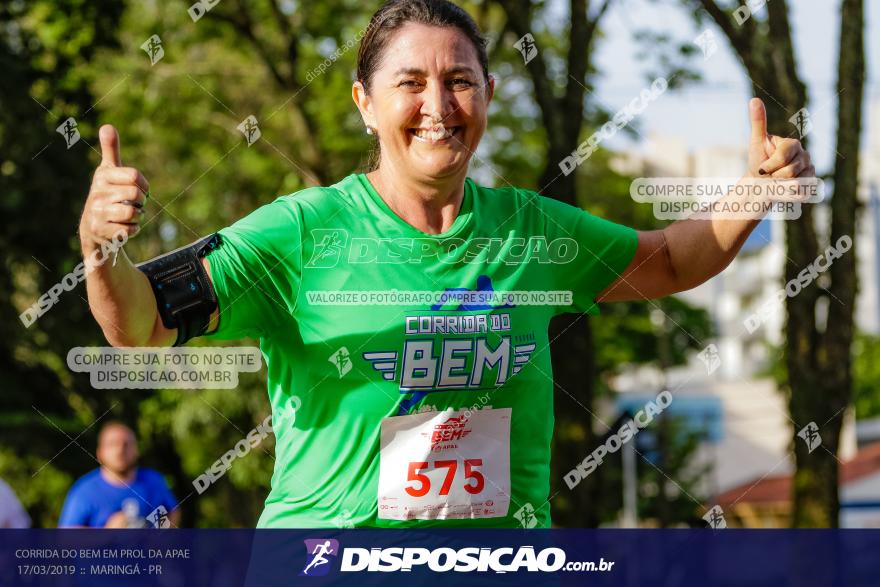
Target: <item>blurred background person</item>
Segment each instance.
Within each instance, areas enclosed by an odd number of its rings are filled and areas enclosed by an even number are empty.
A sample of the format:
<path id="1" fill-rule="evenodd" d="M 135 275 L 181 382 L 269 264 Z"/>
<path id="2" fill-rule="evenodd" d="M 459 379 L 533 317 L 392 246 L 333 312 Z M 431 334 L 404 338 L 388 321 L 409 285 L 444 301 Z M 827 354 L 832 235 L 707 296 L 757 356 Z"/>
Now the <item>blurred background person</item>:
<path id="1" fill-rule="evenodd" d="M 14 529 L 29 528 L 31 525 L 31 519 L 11 488 L 6 482 L 0 479 L 0 528 L 7 529 Z"/>
<path id="2" fill-rule="evenodd" d="M 99 432 L 96 456 L 101 466 L 84 475 L 74 483 L 67 495 L 59 521 L 59 527 L 105 527 L 112 528 L 143 527 L 149 525 L 166 526 L 179 524 L 179 512 L 175 510 L 177 503 L 161 474 L 154 470 L 137 466 L 139 455 L 136 437 L 132 429 L 120 422 L 113 421 L 104 425 Z"/>

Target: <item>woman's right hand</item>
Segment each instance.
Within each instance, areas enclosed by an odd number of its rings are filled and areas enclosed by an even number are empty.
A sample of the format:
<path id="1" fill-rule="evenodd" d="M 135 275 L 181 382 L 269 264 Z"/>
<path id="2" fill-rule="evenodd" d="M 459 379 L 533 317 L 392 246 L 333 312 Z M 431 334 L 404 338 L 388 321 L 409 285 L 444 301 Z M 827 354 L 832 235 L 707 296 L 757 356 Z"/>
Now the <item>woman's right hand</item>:
<path id="1" fill-rule="evenodd" d="M 84 258 L 87 262 L 86 283 L 90 308 L 110 344 L 117 347 L 166 347 L 174 344 L 177 334 L 176 328 L 166 329 L 158 312 L 155 296 L 148 278 L 128 258 L 124 251 L 119 251 L 119 262 L 105 263 L 108 256 L 104 253 L 98 263 L 91 254 L 100 249 L 106 251 L 111 244 L 114 251 L 120 242 L 137 233 L 143 218 L 143 208 L 150 185 L 137 169 L 123 166 L 119 154 L 119 137 L 114 127 L 105 125 L 98 129 L 103 159 L 95 172 L 80 224 L 80 236 Z M 220 312 L 216 309 L 210 319 L 209 331 L 217 327 Z M 211 276 L 207 260 L 203 258 L 203 263 Z"/>
<path id="2" fill-rule="evenodd" d="M 135 168 L 122 166 L 119 148 L 119 135 L 112 125 L 104 125 L 98 130 L 102 154 L 102 160 L 95 172 L 80 222 L 79 232 L 84 255 L 109 242 L 119 241 L 119 234 L 123 231 L 130 237 L 137 233 L 144 215 L 143 209 L 149 189 L 149 184 L 142 174 Z"/>

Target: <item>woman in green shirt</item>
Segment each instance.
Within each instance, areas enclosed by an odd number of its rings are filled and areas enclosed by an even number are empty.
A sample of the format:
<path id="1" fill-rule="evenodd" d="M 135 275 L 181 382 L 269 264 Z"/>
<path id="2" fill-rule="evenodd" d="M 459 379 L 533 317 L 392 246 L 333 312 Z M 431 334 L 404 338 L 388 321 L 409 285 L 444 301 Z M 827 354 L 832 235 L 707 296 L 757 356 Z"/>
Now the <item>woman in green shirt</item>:
<path id="1" fill-rule="evenodd" d="M 157 270 L 134 266 L 125 254 L 87 274 L 89 302 L 110 343 L 116 346 L 168 346 L 202 334 L 222 339 L 257 337 L 267 364 L 277 455 L 271 490 L 259 527 L 458 525 L 466 527 L 549 526 L 549 473 L 553 412 L 548 323 L 558 312 L 597 312 L 596 302 L 655 298 L 692 288 L 720 272 L 732 260 L 759 219 L 684 219 L 656 231 L 635 231 L 525 189 L 482 187 L 467 177 L 468 165 L 486 128 L 495 81 L 489 74 L 485 42 L 471 17 L 445 0 L 394 1 L 384 4 L 373 17 L 360 48 L 352 95 L 368 132 L 378 138 L 379 162 L 368 174 L 352 174 L 331 186 L 315 187 L 274 200 L 226 229 L 195 257 L 206 272 L 190 283 L 204 303 L 188 305 L 163 296 Z M 100 131 L 103 157 L 85 207 L 79 232 L 86 258 L 121 229 L 136 234 L 148 183 L 136 169 L 121 166 L 117 131 L 106 125 Z M 767 136 L 764 105 L 755 98 L 750 104 L 752 131 L 746 182 L 763 175 L 782 179 L 815 175 L 808 155 L 797 140 Z M 296 419 L 291 425 L 280 416 L 296 405 Z M 724 198 L 734 204 L 745 199 L 731 194 Z"/>

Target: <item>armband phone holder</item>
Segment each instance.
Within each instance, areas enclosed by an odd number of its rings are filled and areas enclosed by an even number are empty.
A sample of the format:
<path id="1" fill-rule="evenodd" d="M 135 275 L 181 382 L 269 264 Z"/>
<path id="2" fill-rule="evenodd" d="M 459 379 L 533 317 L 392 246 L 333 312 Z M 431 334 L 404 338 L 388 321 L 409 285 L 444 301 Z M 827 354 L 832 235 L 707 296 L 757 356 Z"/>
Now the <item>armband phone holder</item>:
<path id="1" fill-rule="evenodd" d="M 207 330 L 211 314 L 217 309 L 217 298 L 207 272 L 202 263 L 202 258 L 221 244 L 221 236 L 216 233 L 194 243 L 180 248 L 146 262 L 136 265 L 149 279 L 157 304 L 157 308 L 163 324 L 168 329 L 176 328 L 178 333 L 174 346 L 180 346 L 192 338 L 203 335 Z"/>

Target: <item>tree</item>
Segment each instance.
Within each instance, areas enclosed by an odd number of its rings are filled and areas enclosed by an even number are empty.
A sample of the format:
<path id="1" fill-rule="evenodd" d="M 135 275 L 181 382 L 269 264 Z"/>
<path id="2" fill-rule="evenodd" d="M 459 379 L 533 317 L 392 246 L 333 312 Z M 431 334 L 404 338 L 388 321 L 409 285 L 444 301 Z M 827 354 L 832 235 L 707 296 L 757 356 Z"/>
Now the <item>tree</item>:
<path id="1" fill-rule="evenodd" d="M 84 190 L 90 179 L 88 135 L 96 128 L 94 104 L 100 99 L 91 92 L 86 66 L 101 48 L 118 46 L 116 33 L 122 9 L 118 2 L 65 0 L 57 2 L 7 2 L 0 4 L 0 65 L 5 75 L 0 102 L 0 240 L 5 259 L 0 271 L 0 370 L 5 388 L 0 397 L 0 427 L 3 431 L 3 447 L 0 451 L 0 474 L 18 491 L 36 526 L 56 523 L 62 498 L 72 478 L 95 462 L 71 443 L 100 413 L 87 385 L 71 378 L 64 361 L 67 351 L 85 336 L 97 337 L 97 327 L 75 293 L 63 292 L 57 304 L 27 328 L 18 316 L 80 261 L 75 233 Z M 56 129 L 69 117 L 74 117 L 82 138 L 69 146 Z"/>
<path id="2" fill-rule="evenodd" d="M 794 487 L 792 524 L 797 527 L 837 526 L 839 505 L 837 455 L 843 412 L 852 402 L 852 372 L 853 310 L 857 286 L 854 248 L 833 263 L 829 271 L 827 287 L 815 282 L 796 296 L 787 298 L 786 344 L 785 349 L 790 413 L 797 431 L 811 422 L 818 424 L 825 449 L 809 452 L 805 443 L 794 442 L 796 469 Z M 708 15 L 726 36 L 751 81 L 754 93 L 763 99 L 768 109 L 769 132 L 782 136 L 792 135 L 789 119 L 807 104 L 806 87 L 798 73 L 786 0 L 768 1 L 766 19 L 754 14 L 742 22 L 743 7 L 731 10 L 715 0 L 685 0 L 687 6 L 697 9 L 698 21 Z M 837 153 L 832 171 L 833 195 L 830 202 L 831 216 L 828 244 L 835 244 L 843 235 L 855 236 L 862 104 L 864 88 L 864 9 L 862 0 L 840 0 L 842 6 L 839 43 Z M 824 247 L 817 231 L 812 206 L 804 206 L 801 218 L 787 222 L 785 281 L 795 280 L 799 272 L 816 259 Z M 828 307 L 827 318 L 822 321 L 820 308 Z"/>
<path id="3" fill-rule="evenodd" d="M 226 25 L 235 38 L 251 52 L 254 61 L 262 64 L 274 85 L 288 96 L 282 109 L 297 148 L 297 166 L 310 185 L 325 185 L 350 170 L 346 157 L 338 158 L 338 145 L 341 141 L 337 130 L 340 118 L 351 118 L 350 102 L 325 100 L 329 85 L 333 92 L 350 89 L 351 78 L 343 74 L 345 67 L 331 68 L 329 75 L 315 68 L 323 61 L 334 64 L 339 50 L 345 55 L 345 65 L 351 64 L 356 42 L 364 32 L 352 25 L 364 21 L 358 16 L 367 16 L 362 2 L 331 0 L 310 4 L 308 9 L 292 12 L 277 0 L 254 2 L 237 1 L 226 6 L 219 6 L 211 12 L 206 20 L 215 20 Z M 361 140 L 348 141 L 348 156 L 361 146 Z M 350 18 L 338 18 L 338 14 L 348 14 Z"/>
<path id="4" fill-rule="evenodd" d="M 562 174 L 557 164 L 577 148 L 585 122 L 584 107 L 593 42 L 601 20 L 611 4 L 611 0 L 592 2 L 588 0 L 573 0 L 569 3 L 570 25 L 565 38 L 566 46 L 558 47 L 561 62 L 554 71 L 542 49 L 555 46 L 551 33 L 539 34 L 540 27 L 534 22 L 535 8 L 529 0 L 497 0 L 506 18 L 505 30 L 511 31 L 517 40 L 531 33 L 538 41 L 538 54 L 532 57 L 525 65 L 534 90 L 533 94 L 545 132 L 546 146 L 544 164 L 537 183 L 539 193 L 574 205 L 578 204 L 575 174 Z M 579 432 L 583 418 L 583 405 L 592 410 L 596 376 L 595 357 L 590 321 L 585 314 L 565 314 L 552 323 L 550 335 L 554 384 L 556 428 L 553 451 L 553 480 L 560 483 L 567 466 L 582 459 L 585 447 L 595 443 L 591 424 L 584 427 L 586 438 L 581 438 Z M 569 496 L 570 507 L 554 507 L 554 518 L 560 525 L 595 526 L 599 524 L 599 514 L 593 506 L 598 487 L 589 477 L 585 488 Z M 560 72 L 555 78 L 552 71 Z"/>

